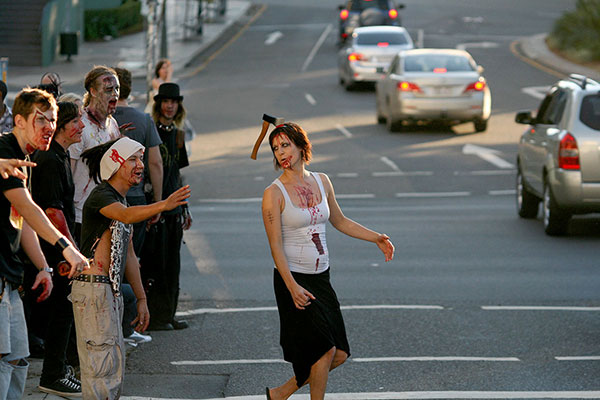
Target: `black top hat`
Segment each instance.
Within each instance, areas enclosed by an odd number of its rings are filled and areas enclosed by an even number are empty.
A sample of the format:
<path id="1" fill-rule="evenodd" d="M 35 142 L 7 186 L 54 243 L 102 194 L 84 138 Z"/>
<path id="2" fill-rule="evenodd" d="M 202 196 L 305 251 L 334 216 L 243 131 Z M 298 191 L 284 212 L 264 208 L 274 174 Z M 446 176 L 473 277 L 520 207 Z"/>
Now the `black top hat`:
<path id="1" fill-rule="evenodd" d="M 174 83 L 164 83 L 159 86 L 158 94 L 153 97 L 155 101 L 163 99 L 174 99 L 179 101 L 183 100 L 183 96 L 180 95 L 180 90 L 178 85 Z"/>

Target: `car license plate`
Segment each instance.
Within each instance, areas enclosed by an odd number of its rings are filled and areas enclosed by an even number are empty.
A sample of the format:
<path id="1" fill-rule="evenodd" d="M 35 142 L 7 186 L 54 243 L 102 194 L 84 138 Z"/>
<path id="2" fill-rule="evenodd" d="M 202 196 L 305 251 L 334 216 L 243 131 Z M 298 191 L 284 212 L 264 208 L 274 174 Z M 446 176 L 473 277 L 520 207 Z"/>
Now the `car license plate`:
<path id="1" fill-rule="evenodd" d="M 376 67 L 376 72 L 379 73 L 385 73 L 385 71 L 384 67 Z"/>
<path id="2" fill-rule="evenodd" d="M 450 86 L 437 86 L 439 87 L 435 87 L 434 93 L 438 95 L 448 95 L 452 94 L 452 87 Z"/>

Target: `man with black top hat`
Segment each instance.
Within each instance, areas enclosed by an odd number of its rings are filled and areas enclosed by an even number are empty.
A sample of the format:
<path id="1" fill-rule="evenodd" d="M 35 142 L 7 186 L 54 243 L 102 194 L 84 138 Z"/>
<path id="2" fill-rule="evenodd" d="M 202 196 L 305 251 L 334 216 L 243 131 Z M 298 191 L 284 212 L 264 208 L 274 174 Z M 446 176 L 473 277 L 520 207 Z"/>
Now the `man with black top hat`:
<path id="1" fill-rule="evenodd" d="M 151 226 L 146 235 L 141 260 L 143 280 L 147 290 L 148 304 L 152 319 L 148 330 L 170 330 L 187 328 L 187 322 L 174 320 L 179 294 L 180 250 L 184 231 L 190 228 L 192 219 L 186 204 L 168 212 L 162 213 L 159 221 Z M 179 168 L 189 166 L 185 145 L 183 126 L 186 113 L 178 84 L 172 83 L 162 83 L 154 100 L 152 115 L 162 142 L 160 149 L 163 162 L 163 182 L 162 195 L 164 199 L 183 186 Z"/>

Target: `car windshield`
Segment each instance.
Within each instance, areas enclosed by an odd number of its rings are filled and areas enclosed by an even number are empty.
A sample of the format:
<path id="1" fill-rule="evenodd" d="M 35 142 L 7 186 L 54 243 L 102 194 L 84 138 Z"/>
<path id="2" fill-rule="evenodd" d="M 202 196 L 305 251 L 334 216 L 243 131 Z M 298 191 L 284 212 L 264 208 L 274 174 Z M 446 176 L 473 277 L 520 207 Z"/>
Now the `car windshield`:
<path id="1" fill-rule="evenodd" d="M 386 10 L 388 9 L 388 0 L 351 0 L 349 10 L 352 11 L 360 11 L 364 10 L 368 8 L 376 8 Z"/>
<path id="2" fill-rule="evenodd" d="M 580 110 L 580 114 L 579 118 L 585 125 L 591 128 L 596 130 L 600 130 L 600 95 L 596 94 L 597 95 L 588 95 L 583 98 Z"/>
<path id="3" fill-rule="evenodd" d="M 404 70 L 407 72 L 457 72 L 474 71 L 474 67 L 466 57 L 458 55 L 423 54 L 416 55 L 409 55 L 404 58 Z"/>
<path id="4" fill-rule="evenodd" d="M 371 32 L 373 33 L 361 33 L 357 35 L 356 42 L 357 45 L 379 45 L 382 43 L 387 43 L 387 45 L 403 45 L 408 43 L 407 39 L 404 34 L 398 33 Z"/>

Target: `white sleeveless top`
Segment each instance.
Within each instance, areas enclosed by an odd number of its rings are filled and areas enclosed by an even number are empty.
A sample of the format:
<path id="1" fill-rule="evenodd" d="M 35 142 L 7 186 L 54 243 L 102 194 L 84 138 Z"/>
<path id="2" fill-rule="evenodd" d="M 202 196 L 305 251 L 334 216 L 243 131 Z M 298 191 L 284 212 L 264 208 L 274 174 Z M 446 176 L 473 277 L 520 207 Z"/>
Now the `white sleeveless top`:
<path id="1" fill-rule="evenodd" d="M 281 215 L 283 248 L 291 271 L 307 274 L 316 274 L 326 271 L 329 267 L 328 249 L 326 243 L 326 224 L 329 218 L 329 210 L 326 194 L 320 176 L 316 173 L 310 172 L 317 182 L 322 198 L 321 203 L 309 208 L 298 208 L 292 202 L 284 186 L 278 178 L 273 183 L 279 187 L 283 194 L 285 201 L 284 209 Z"/>

